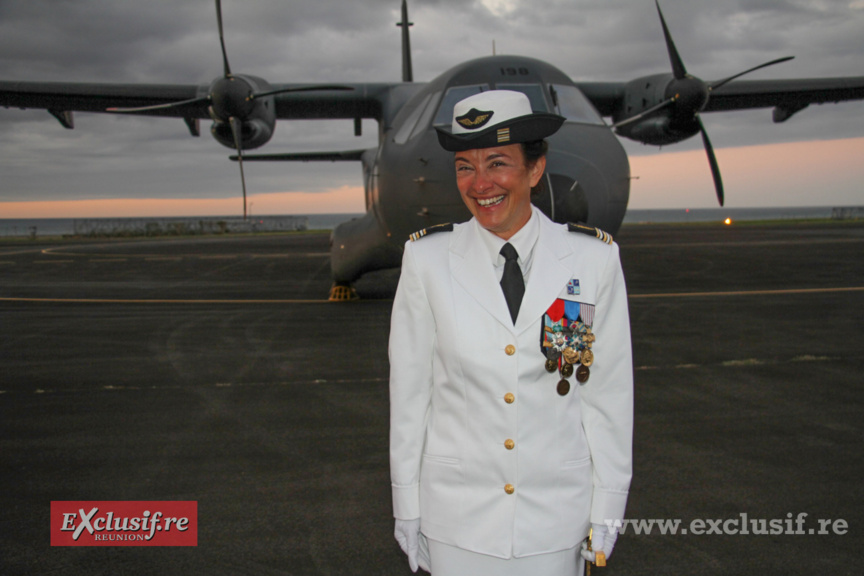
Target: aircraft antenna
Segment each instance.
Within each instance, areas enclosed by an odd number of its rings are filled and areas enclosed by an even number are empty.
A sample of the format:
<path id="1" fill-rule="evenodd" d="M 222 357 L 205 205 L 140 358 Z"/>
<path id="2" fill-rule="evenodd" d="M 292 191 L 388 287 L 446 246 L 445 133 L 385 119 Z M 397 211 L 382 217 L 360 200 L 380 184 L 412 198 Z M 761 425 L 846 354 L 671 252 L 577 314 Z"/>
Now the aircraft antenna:
<path id="1" fill-rule="evenodd" d="M 410 43 L 409 27 L 413 26 L 413 22 L 409 22 L 407 6 L 407 0 L 403 0 L 401 10 L 402 20 L 396 24 L 402 28 L 402 82 L 413 82 L 413 76 L 411 56 Z"/>

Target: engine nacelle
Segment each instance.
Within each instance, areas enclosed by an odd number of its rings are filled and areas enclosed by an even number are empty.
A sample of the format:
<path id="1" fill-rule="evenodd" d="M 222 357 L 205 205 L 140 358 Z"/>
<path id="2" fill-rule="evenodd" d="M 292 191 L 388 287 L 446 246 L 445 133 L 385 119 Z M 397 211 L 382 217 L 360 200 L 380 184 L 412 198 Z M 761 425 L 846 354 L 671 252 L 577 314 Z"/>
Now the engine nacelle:
<path id="1" fill-rule="evenodd" d="M 668 115 L 660 115 L 646 118 L 640 121 L 616 129 L 616 133 L 631 139 L 645 144 L 661 146 L 676 143 L 691 137 L 699 132 L 699 127 L 694 118 L 691 122 L 676 122 Z"/>
<path id="2" fill-rule="evenodd" d="M 269 123 L 265 120 L 260 118 L 253 118 L 253 119 L 242 122 L 241 135 L 241 148 L 244 150 L 257 148 L 268 142 L 272 137 L 275 127 L 275 120 Z M 236 150 L 232 129 L 228 122 L 216 121 L 211 125 L 211 133 L 216 140 L 221 144 L 233 150 Z"/>
<path id="3" fill-rule="evenodd" d="M 677 81 L 672 74 L 659 74 L 636 79 L 626 84 L 623 110 L 613 118 L 616 123 L 639 114 L 675 97 L 675 101 L 662 109 L 641 119 L 615 128 L 616 133 L 627 138 L 650 145 L 666 145 L 676 143 L 691 137 L 699 132 L 699 126 L 695 116 L 707 103 L 707 93 L 701 81 L 690 77 Z"/>

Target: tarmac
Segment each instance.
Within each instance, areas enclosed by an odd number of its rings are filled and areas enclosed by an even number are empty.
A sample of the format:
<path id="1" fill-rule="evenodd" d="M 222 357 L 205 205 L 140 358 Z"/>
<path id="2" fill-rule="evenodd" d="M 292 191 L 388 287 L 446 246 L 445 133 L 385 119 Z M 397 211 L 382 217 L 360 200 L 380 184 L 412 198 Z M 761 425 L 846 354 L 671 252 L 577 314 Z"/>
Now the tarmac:
<path id="1" fill-rule="evenodd" d="M 408 564 L 394 540 L 388 466 L 387 334 L 398 269 L 368 274 L 356 284 L 361 301 L 329 304 L 328 234 L 291 234 L 124 241 L 25 241 L 0 244 L 0 574 L 410 575 Z M 634 523 L 625 527 L 607 567 L 592 570 L 592 575 L 864 574 L 864 441 L 864 223 L 777 223 L 763 226 L 681 225 L 625 225 L 618 237 L 629 290 L 636 378 L 635 471 L 626 518 L 645 521 L 638 535 Z M 51 547 L 49 535 L 50 502 L 70 500 L 198 501 L 198 547 Z M 656 524 L 646 533 L 650 520 L 680 521 L 676 535 Z"/>

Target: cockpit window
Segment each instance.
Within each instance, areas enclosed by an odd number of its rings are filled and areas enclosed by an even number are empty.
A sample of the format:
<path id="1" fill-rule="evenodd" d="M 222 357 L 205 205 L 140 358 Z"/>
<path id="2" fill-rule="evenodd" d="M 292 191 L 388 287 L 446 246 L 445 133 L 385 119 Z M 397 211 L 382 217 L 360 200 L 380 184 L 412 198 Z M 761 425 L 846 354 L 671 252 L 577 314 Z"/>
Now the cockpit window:
<path id="1" fill-rule="evenodd" d="M 432 94 L 428 104 L 422 115 L 419 119 L 415 128 L 408 139 L 413 139 L 428 129 L 429 123 L 432 116 L 436 110 L 436 106 L 441 95 L 441 91 L 439 91 Z"/>
<path id="2" fill-rule="evenodd" d="M 452 122 L 453 109 L 456 103 L 472 95 L 489 90 L 488 84 L 480 84 L 482 85 L 458 86 L 452 87 L 448 89 L 443 99 L 434 120 L 434 125 L 439 126 L 450 126 Z"/>
<path id="3" fill-rule="evenodd" d="M 408 141 L 409 136 L 417 123 L 420 116 L 426 107 L 431 97 L 430 93 L 416 106 L 394 136 L 394 142 L 397 144 L 403 144 Z"/>
<path id="4" fill-rule="evenodd" d="M 552 97 L 555 113 L 565 117 L 569 121 L 583 123 L 605 125 L 602 119 L 590 102 L 575 86 L 569 85 L 560 85 L 554 84 L 550 86 L 550 93 Z"/>
<path id="5" fill-rule="evenodd" d="M 518 91 L 527 95 L 531 105 L 532 111 L 537 112 L 549 112 L 549 107 L 544 97 L 542 87 L 538 84 L 509 84 L 497 83 L 496 89 Z"/>

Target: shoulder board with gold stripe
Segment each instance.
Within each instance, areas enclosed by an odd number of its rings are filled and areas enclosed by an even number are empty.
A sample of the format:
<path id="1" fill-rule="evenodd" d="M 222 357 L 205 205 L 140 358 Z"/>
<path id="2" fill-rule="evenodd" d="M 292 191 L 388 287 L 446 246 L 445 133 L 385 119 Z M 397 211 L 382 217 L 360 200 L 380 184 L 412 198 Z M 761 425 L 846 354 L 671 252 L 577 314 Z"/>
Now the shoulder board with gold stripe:
<path id="1" fill-rule="evenodd" d="M 453 223 L 446 223 L 444 224 L 440 224 L 429 227 L 410 234 L 410 241 L 416 241 L 430 234 L 443 231 L 449 232 L 453 230 Z"/>
<path id="2" fill-rule="evenodd" d="M 607 244 L 612 244 L 613 240 L 612 235 L 598 228 L 576 223 L 568 223 L 568 231 L 573 232 L 580 232 L 587 235 L 593 236 Z"/>

